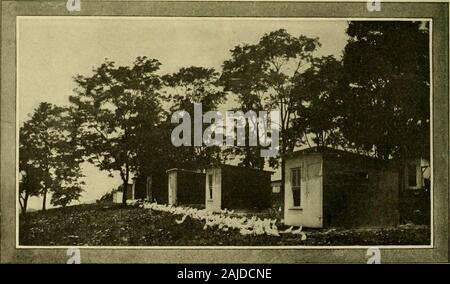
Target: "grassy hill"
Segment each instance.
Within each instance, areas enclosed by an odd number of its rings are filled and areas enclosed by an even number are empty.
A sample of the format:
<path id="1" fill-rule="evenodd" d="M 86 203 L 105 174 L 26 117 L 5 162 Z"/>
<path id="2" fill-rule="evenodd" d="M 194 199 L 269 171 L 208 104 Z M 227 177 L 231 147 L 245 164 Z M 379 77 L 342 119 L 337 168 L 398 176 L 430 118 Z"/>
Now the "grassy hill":
<path id="1" fill-rule="evenodd" d="M 280 237 L 264 236 L 242 236 L 237 229 L 226 232 L 213 228 L 203 229 L 204 224 L 200 221 L 187 218 L 182 224 L 178 224 L 174 221 L 181 219 L 181 216 L 175 216 L 169 213 L 152 211 L 138 207 L 94 204 L 71 206 L 64 209 L 52 209 L 45 211 L 29 212 L 26 222 L 21 216 L 19 239 L 21 245 L 53 246 L 57 245 L 78 246 L 188 246 L 261 245 L 404 245 L 425 245 L 430 243 L 430 226 L 403 225 L 396 228 L 376 229 L 335 229 L 305 230 L 308 239 L 302 241 L 299 236 L 285 235 Z"/>

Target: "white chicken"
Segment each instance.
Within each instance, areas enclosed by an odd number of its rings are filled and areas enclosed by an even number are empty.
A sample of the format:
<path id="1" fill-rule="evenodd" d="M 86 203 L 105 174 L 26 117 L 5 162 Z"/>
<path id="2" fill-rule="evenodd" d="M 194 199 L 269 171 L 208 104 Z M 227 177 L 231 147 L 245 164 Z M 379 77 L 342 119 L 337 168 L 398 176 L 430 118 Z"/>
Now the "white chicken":
<path id="1" fill-rule="evenodd" d="M 236 216 L 232 217 L 229 215 L 234 213 L 234 211 L 225 209 L 218 214 L 207 211 L 204 209 L 199 209 L 160 204 L 148 202 L 144 202 L 142 205 L 143 208 L 156 211 L 167 212 L 176 215 L 182 215 L 181 220 L 175 220 L 177 224 L 182 224 L 188 216 L 193 219 L 205 222 L 203 229 L 207 231 L 208 227 L 216 228 L 225 232 L 229 231 L 229 229 L 237 229 L 243 235 L 262 235 L 264 234 L 272 236 L 280 236 L 280 233 L 289 233 L 292 232 L 292 227 L 283 232 L 279 232 L 276 225 L 277 220 L 265 218 L 261 219 L 255 216 L 249 217 L 244 216 L 240 217 Z M 296 231 L 301 231 L 301 227 L 300 229 Z"/>
<path id="2" fill-rule="evenodd" d="M 293 228 L 293 226 L 289 227 L 289 228 L 285 230 L 280 232 L 280 233 L 284 234 L 291 233 Z"/>
<path id="3" fill-rule="evenodd" d="M 266 230 L 265 230 L 267 234 L 267 235 L 272 236 L 280 237 L 280 235 L 277 229 L 272 227 L 268 227 L 270 228 L 266 228 Z"/>
<path id="4" fill-rule="evenodd" d="M 302 227 L 301 225 L 298 229 L 294 230 L 291 231 L 291 234 L 301 234 L 302 232 Z"/>
<path id="5" fill-rule="evenodd" d="M 307 239 L 305 238 L 307 238 L 305 233 L 302 231 L 302 227 L 301 226 L 296 230 L 294 230 L 290 233 L 294 235 L 299 235 L 301 236 L 301 240 L 303 241 Z"/>
<path id="6" fill-rule="evenodd" d="M 243 227 L 240 231 L 240 234 L 245 236 L 252 235 L 255 233 L 251 230 L 244 228 Z"/>
<path id="7" fill-rule="evenodd" d="M 174 221 L 178 224 L 182 224 L 184 222 L 188 215 L 184 215 L 181 220 L 176 220 Z"/>

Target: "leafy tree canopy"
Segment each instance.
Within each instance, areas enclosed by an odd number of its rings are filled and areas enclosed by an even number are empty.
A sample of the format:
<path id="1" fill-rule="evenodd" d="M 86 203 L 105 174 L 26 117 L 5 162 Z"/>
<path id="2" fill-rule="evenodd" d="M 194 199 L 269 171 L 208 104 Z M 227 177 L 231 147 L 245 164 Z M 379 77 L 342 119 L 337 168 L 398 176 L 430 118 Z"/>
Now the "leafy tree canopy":
<path id="1" fill-rule="evenodd" d="M 353 147 L 372 152 L 380 158 L 421 156 L 426 158 L 429 154 L 429 97 L 430 91 L 429 76 L 429 30 L 427 24 L 420 22 L 408 22 L 356 21 L 350 23 L 347 32 L 350 37 L 349 41 L 344 51 L 343 64 L 343 71 L 345 75 L 343 82 L 345 89 L 342 95 L 342 99 L 345 103 L 342 131 Z"/>

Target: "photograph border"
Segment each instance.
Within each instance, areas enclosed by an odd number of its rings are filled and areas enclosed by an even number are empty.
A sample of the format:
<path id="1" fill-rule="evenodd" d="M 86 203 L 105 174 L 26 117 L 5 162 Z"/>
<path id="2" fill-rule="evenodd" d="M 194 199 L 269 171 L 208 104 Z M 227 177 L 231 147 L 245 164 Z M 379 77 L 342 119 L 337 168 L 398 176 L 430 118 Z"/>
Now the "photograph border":
<path id="1" fill-rule="evenodd" d="M 1 132 L 1 238 L 2 262 L 65 262 L 67 249 L 74 246 L 18 246 L 17 174 L 18 161 L 17 132 L 18 126 L 17 75 L 17 33 L 18 17 L 78 16 L 103 17 L 181 17 L 260 18 L 306 20 L 411 20 L 415 19 L 430 20 L 430 52 L 430 78 L 431 154 L 432 183 L 431 198 L 432 202 L 431 245 L 407 246 L 227 246 L 170 246 L 141 246 L 129 247 L 95 246 L 81 247 L 83 262 L 245 262 L 252 263 L 281 262 L 350 262 L 363 263 L 367 260 L 366 252 L 369 247 L 380 248 L 383 262 L 448 262 L 449 237 L 448 184 L 449 169 L 448 164 L 448 90 L 448 3 L 382 3 L 382 11 L 369 13 L 366 8 L 366 2 L 314 2 L 209 2 L 180 1 L 156 2 L 128 1 L 92 1 L 82 0 L 82 11 L 71 14 L 66 10 L 65 1 L 38 1 L 32 2 L 12 1 L 2 2 L 1 121 L 2 125 Z M 334 16 L 325 17 L 327 13 Z M 252 9 L 241 9 L 246 6 Z M 136 249 L 141 250 L 137 255 Z"/>

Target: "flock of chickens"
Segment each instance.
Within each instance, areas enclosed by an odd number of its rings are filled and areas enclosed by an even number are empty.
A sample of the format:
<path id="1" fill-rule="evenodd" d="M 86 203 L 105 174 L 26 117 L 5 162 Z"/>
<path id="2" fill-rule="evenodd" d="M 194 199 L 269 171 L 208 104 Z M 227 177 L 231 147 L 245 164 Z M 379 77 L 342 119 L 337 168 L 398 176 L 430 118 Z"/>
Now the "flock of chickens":
<path id="1" fill-rule="evenodd" d="M 182 224 L 188 216 L 193 219 L 203 221 L 205 222 L 203 229 L 206 230 L 209 228 L 216 228 L 225 232 L 231 229 L 235 229 L 239 230 L 240 234 L 246 236 L 266 235 L 279 237 L 283 234 L 287 234 L 298 235 L 302 240 L 306 240 L 306 234 L 302 231 L 302 227 L 295 229 L 291 227 L 283 231 L 279 231 L 276 225 L 277 221 L 276 219 L 263 219 L 253 216 L 251 218 L 245 217 L 231 216 L 235 212 L 225 209 L 218 213 L 209 212 L 203 209 L 198 209 L 187 207 L 180 207 L 169 205 L 146 202 L 142 202 L 135 200 L 131 200 L 127 202 L 131 205 L 137 205 L 140 207 L 156 211 L 167 212 L 176 215 L 182 215 L 182 219 L 176 220 L 176 224 Z"/>

